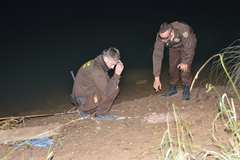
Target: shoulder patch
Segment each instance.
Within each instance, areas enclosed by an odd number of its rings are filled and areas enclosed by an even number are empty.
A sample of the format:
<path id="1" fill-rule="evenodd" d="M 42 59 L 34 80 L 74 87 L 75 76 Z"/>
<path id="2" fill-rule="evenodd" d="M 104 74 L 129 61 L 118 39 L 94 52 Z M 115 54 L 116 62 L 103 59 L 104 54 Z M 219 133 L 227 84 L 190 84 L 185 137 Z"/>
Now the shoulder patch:
<path id="1" fill-rule="evenodd" d="M 184 38 L 188 38 L 189 34 L 187 31 L 182 34 Z"/>
<path id="2" fill-rule="evenodd" d="M 86 62 L 83 66 L 83 70 L 84 69 L 88 67 L 91 66 L 91 61 Z"/>

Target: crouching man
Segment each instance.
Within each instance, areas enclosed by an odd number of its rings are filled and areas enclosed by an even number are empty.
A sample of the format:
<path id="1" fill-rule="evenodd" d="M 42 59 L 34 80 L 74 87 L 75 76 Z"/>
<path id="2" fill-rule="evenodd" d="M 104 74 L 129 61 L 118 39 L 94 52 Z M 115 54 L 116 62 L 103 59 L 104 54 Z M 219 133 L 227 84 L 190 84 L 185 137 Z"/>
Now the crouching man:
<path id="1" fill-rule="evenodd" d="M 82 65 L 78 71 L 73 85 L 72 96 L 73 103 L 79 106 L 80 116 L 81 118 L 85 118 L 92 114 L 96 116 L 96 120 L 112 120 L 116 117 L 107 113 L 111 110 L 111 108 L 113 103 L 119 92 L 119 88 L 118 85 L 120 80 L 120 76 L 124 68 L 124 66 L 120 59 L 120 53 L 118 49 L 111 47 L 108 49 L 103 50 L 101 54 L 94 59 L 91 60 Z M 112 69 L 114 73 L 112 77 L 110 77 L 108 71 Z"/>

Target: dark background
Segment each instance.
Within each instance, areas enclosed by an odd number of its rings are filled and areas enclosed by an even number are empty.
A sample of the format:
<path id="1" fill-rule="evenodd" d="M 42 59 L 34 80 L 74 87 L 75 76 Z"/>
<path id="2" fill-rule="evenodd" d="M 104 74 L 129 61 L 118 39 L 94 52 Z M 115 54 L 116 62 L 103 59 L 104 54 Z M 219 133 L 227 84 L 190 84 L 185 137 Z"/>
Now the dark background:
<path id="1" fill-rule="evenodd" d="M 214 3 L 207 3 L 203 1 L 199 3 L 195 2 L 191 3 L 184 1 L 169 1 L 169 3 L 162 1 L 148 1 L 144 2 L 136 1 L 121 2 L 109 1 L 50 1 L 7 1 L 1 5 L 0 18 L 1 47 L 0 54 L 0 111 L 1 115 L 12 115 L 39 110 L 54 110 L 54 107 L 68 103 L 68 97 L 71 92 L 72 86 L 72 80 L 69 73 L 71 69 L 76 73 L 79 66 L 86 61 L 101 53 L 102 49 L 114 46 L 120 49 L 123 61 L 125 65 L 125 78 L 128 70 L 134 70 L 134 73 L 141 74 L 141 70 L 148 70 L 150 74 L 148 78 L 152 79 L 152 52 L 156 34 L 161 23 L 165 21 L 170 22 L 176 20 L 187 22 L 193 28 L 197 35 L 198 43 L 196 54 L 194 61 L 195 67 L 197 67 L 213 54 L 225 47 L 240 36 L 240 25 L 237 5 L 229 2 L 220 4 L 220 2 Z"/>

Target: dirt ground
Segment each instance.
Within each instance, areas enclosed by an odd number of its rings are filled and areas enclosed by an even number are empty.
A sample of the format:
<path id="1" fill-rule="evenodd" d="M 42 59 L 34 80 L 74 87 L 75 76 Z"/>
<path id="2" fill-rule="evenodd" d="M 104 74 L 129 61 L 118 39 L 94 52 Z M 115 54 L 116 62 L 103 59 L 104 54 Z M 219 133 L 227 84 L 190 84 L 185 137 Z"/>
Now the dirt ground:
<path id="1" fill-rule="evenodd" d="M 97 121 L 93 119 L 89 119 L 77 121 L 64 126 L 59 131 L 59 135 L 54 137 L 54 144 L 53 148 L 54 156 L 53 160 L 155 160 L 159 159 L 160 153 L 160 144 L 163 134 L 166 129 L 166 121 L 167 113 L 172 113 L 172 104 L 176 105 L 180 114 L 188 125 L 193 137 L 193 143 L 195 147 L 195 152 L 197 152 L 201 149 L 206 148 L 212 148 L 211 133 L 212 122 L 216 115 L 218 110 L 217 105 L 217 97 L 214 92 L 206 93 L 206 88 L 195 88 L 192 93 L 192 99 L 189 101 L 181 101 L 182 91 L 180 87 L 176 96 L 166 98 L 158 94 L 152 94 L 145 97 L 132 100 L 125 101 L 114 105 L 111 113 L 120 116 L 119 120 L 111 121 Z M 15 160 L 35 160 L 46 159 L 48 149 L 41 149 L 29 146 L 23 146 L 9 155 L 8 159 Z M 42 126 L 50 124 L 65 124 L 70 121 L 79 118 L 77 114 L 72 115 L 65 115 L 42 118 L 32 119 L 25 122 L 25 127 L 38 126 Z M 0 159 L 8 154 L 8 152 L 16 146 L 4 145 L 0 145 Z M 156 115 L 160 117 L 157 122 L 147 121 L 147 118 Z M 226 135 L 223 128 L 219 128 L 220 137 L 224 139 Z M 172 119 L 171 123 L 174 124 L 173 118 L 169 118 Z"/>

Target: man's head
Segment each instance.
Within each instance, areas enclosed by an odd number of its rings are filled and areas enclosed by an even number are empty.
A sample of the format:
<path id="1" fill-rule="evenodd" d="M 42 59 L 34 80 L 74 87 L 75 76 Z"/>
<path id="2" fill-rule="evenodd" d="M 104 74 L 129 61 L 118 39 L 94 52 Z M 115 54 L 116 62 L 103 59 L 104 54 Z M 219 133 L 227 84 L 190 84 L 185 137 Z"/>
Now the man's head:
<path id="1" fill-rule="evenodd" d="M 167 42 L 172 39 L 174 34 L 173 31 L 172 25 L 165 22 L 161 24 L 159 32 L 160 39 L 164 42 Z"/>
<path id="2" fill-rule="evenodd" d="M 103 50 L 103 59 L 105 63 L 109 69 L 113 69 L 115 66 L 120 60 L 120 53 L 118 49 L 113 47 L 110 47 L 110 48 Z"/>

